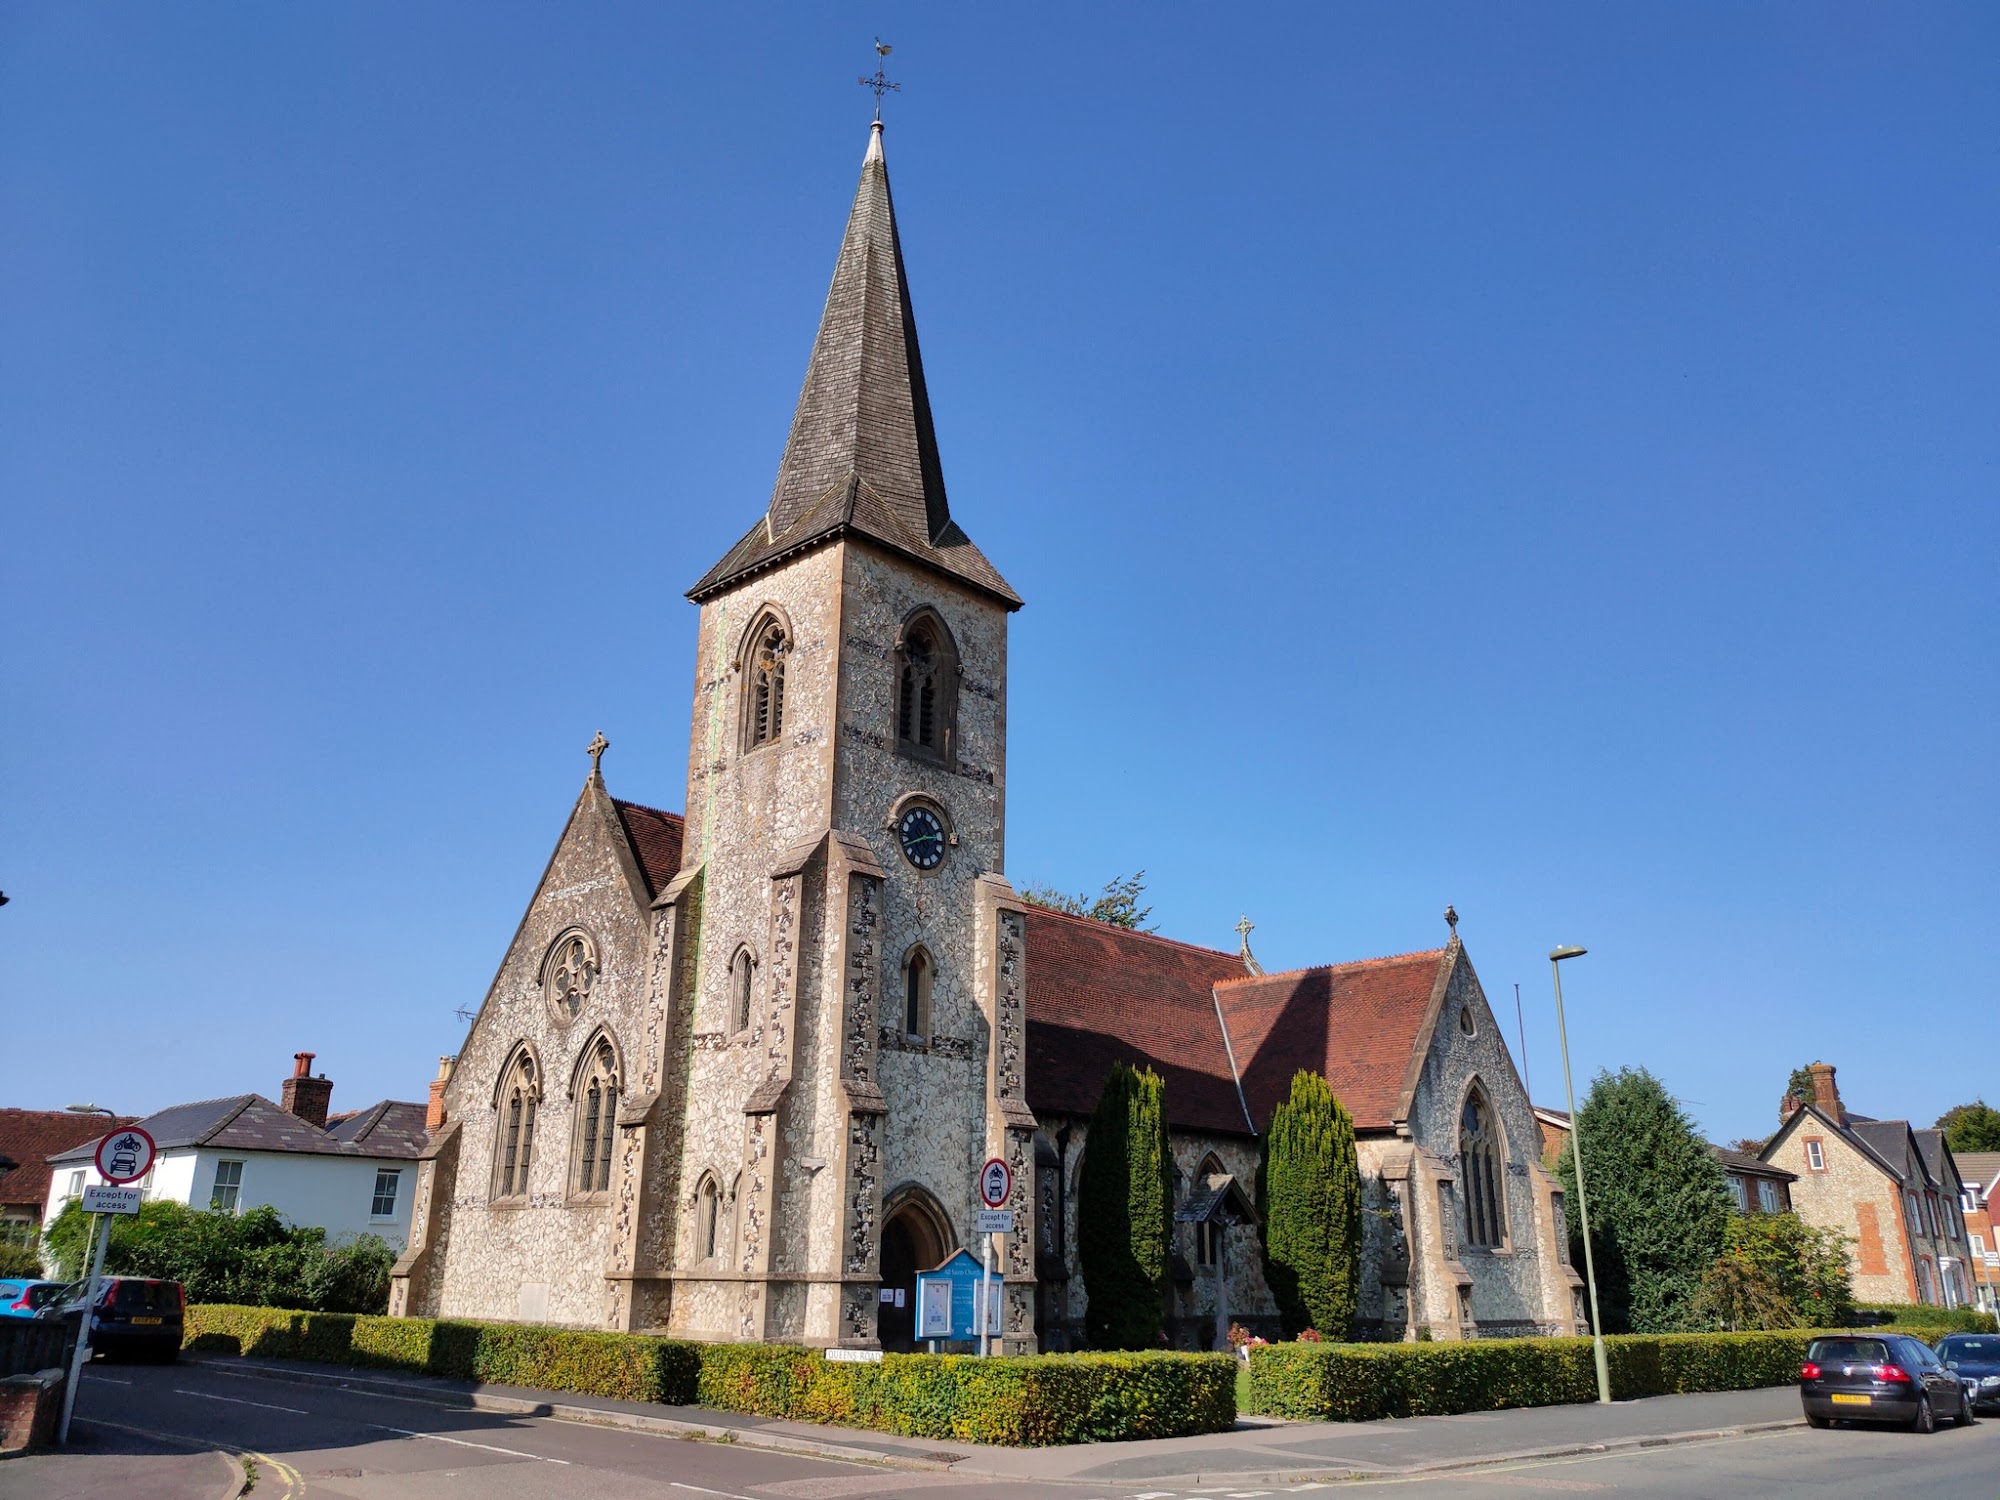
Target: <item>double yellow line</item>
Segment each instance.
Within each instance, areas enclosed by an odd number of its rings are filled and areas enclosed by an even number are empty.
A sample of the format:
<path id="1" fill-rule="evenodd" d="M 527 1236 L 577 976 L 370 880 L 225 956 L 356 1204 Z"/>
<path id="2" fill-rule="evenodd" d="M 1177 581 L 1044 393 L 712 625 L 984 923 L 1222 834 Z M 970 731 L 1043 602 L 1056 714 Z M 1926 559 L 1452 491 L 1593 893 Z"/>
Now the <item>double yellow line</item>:
<path id="1" fill-rule="evenodd" d="M 78 1418 L 85 1425 L 115 1430 L 158 1441 L 203 1451 L 224 1451 L 252 1464 L 264 1466 L 284 1487 L 282 1491 L 265 1489 L 261 1477 L 252 1468 L 246 1491 L 254 1488 L 259 1500 L 298 1500 L 306 1494 L 307 1487 L 303 1478 L 295 1468 L 267 1454 L 242 1448 L 219 1440 L 190 1438 L 180 1435 L 139 1428 L 95 1418 Z"/>

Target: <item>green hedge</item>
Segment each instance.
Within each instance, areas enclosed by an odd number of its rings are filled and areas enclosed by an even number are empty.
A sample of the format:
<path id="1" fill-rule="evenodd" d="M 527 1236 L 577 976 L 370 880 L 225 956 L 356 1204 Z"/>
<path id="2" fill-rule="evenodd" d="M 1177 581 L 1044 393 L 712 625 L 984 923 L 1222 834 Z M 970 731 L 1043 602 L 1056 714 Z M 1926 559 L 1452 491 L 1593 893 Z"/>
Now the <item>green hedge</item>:
<path id="1" fill-rule="evenodd" d="M 1946 1308 L 1923 1304 L 1901 1304 L 1897 1305 L 1875 1305 L 1858 1308 L 1858 1314 L 1871 1315 L 1909 1330 L 1923 1330 L 1934 1337 L 1949 1332 L 2000 1333 L 2000 1320 L 1993 1314 L 1968 1307 Z"/>
<path id="2" fill-rule="evenodd" d="M 189 1350 L 370 1367 L 555 1391 L 726 1410 L 786 1419 L 838 1424 L 927 1438 L 1023 1446 L 1178 1436 L 1229 1429 L 1235 1419 L 1235 1361 L 1228 1355 L 1155 1352 L 1034 1356 L 984 1360 L 967 1356 L 889 1355 L 878 1363 L 829 1361 L 817 1350 L 778 1345 L 703 1344 L 639 1335 L 564 1330 L 524 1325 L 363 1316 L 209 1305 L 188 1308 L 185 1345 Z"/>
<path id="3" fill-rule="evenodd" d="M 1250 1359 L 1251 1409 L 1294 1419 L 1353 1421 L 1595 1401 L 1597 1393 L 1591 1340 L 1580 1337 L 1479 1340 L 1451 1343 L 1348 1345 L 1288 1343 L 1252 1347 Z M 1679 1393 L 1752 1389 L 1795 1382 L 1813 1331 L 1608 1336 L 1605 1340 L 1613 1397 L 1619 1399 Z M 1892 1330 L 1927 1337 L 1936 1330 L 1901 1328 Z"/>

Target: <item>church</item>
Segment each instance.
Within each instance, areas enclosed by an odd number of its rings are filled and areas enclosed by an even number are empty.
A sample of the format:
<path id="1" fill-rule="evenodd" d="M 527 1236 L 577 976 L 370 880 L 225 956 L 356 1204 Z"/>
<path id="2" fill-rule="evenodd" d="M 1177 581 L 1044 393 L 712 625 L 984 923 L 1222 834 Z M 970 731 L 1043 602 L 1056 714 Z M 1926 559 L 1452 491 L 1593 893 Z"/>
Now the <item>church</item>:
<path id="1" fill-rule="evenodd" d="M 1366 1214 L 1359 1336 L 1386 1340 L 1577 1332 L 1581 1280 L 1568 1264 L 1561 1187 L 1543 1167 L 1538 1124 L 1455 926 L 1436 950 L 1265 975 L 1249 952 L 1203 948 L 1025 904 L 1005 876 L 1007 626 L 1022 601 L 954 518 L 948 503 L 877 121 L 768 507 L 687 594 L 700 611 L 683 813 L 612 797 L 596 740 L 585 785 L 457 1056 L 440 1061 L 407 1249 L 393 1271 L 390 1311 L 860 1350 L 912 1348 L 915 1274 L 973 1248 L 979 1166 L 995 1155 L 1011 1164 L 1015 1232 L 1000 1240 L 1005 1352 L 1077 1348 L 1084 1321 L 1075 1196 L 1093 1108 L 1114 1061 L 1152 1067 L 1165 1078 L 1177 1195 L 1168 1336 L 1180 1347 L 1222 1347 L 1231 1323 L 1275 1337 L 1275 1307 L 1262 1277 L 1253 1199 L 1258 1138 L 1300 1067 L 1323 1073 L 1356 1120 Z"/>

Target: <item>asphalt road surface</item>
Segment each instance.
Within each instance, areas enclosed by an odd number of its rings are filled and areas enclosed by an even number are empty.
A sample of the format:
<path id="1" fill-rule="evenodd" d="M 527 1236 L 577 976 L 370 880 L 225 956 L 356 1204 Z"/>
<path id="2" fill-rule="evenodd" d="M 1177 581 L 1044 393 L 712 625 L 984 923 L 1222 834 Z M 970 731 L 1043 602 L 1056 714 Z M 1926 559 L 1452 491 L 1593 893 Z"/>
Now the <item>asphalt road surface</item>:
<path id="1" fill-rule="evenodd" d="M 248 1455 L 259 1476 L 250 1500 L 575 1500 L 837 1500 L 871 1496 L 1070 1500 L 1233 1500 L 1332 1490 L 1474 1500 L 1533 1491 L 1649 1497 L 1923 1496 L 1928 1500 L 1993 1500 L 2000 1495 L 2000 1419 L 1925 1436 L 1875 1429 L 1804 1429 L 1589 1457 L 1527 1462 L 1424 1478 L 1369 1480 L 1284 1488 L 1209 1483 L 1197 1489 L 1140 1483 L 1111 1487 L 987 1480 L 965 1475 L 912 1472 L 731 1444 L 693 1441 L 561 1420 L 439 1407 L 375 1394 L 257 1379 L 213 1366 L 93 1366 L 79 1395 L 78 1418 L 88 1440 L 156 1445 L 162 1454 L 200 1443 Z M 28 1480 L 19 1460 L 0 1466 L 0 1492 L 8 1492 L 8 1470 Z M 142 1489 L 128 1489 L 120 1500 L 156 1500 Z M 163 1466 L 159 1500 L 182 1493 L 168 1488 Z"/>

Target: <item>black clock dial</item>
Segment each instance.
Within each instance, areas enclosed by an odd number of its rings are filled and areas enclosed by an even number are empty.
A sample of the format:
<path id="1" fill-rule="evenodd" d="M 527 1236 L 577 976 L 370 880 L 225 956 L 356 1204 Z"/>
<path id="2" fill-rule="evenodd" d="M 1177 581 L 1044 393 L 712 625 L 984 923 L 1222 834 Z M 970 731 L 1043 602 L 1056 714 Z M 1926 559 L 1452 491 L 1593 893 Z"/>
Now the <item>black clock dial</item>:
<path id="1" fill-rule="evenodd" d="M 946 835 L 940 819 L 930 808 L 918 806 L 905 812 L 898 823 L 898 835 L 904 855 L 912 865 L 921 870 L 935 869 L 945 855 Z"/>

